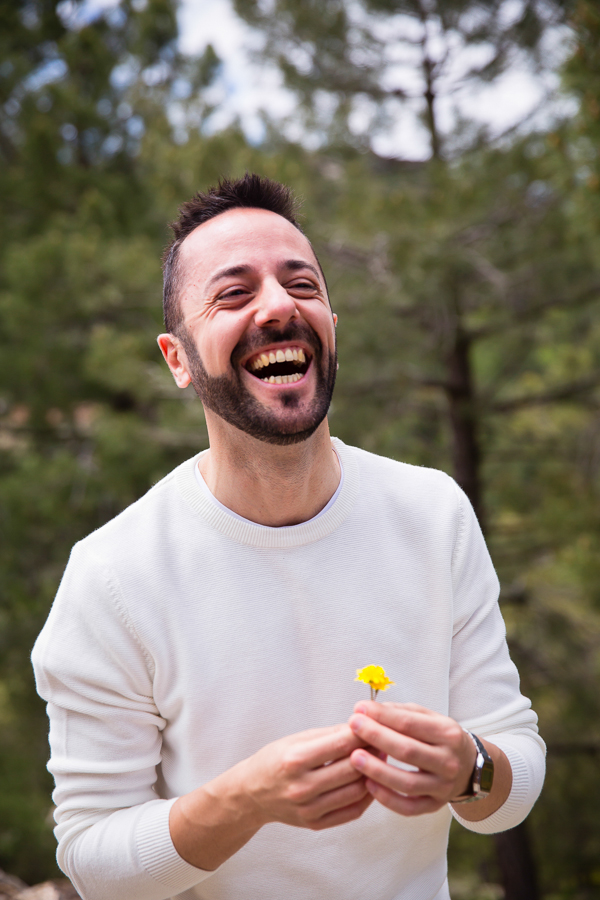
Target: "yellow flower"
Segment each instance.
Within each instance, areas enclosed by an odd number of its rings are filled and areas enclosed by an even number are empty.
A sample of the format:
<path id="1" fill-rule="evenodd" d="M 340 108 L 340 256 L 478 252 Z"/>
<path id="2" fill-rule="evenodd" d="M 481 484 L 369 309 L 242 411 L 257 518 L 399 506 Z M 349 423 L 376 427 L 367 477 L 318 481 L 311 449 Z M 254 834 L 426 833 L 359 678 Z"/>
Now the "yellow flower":
<path id="1" fill-rule="evenodd" d="M 381 666 L 370 665 L 362 669 L 357 669 L 357 676 L 355 680 L 369 685 L 371 689 L 371 695 L 372 699 L 376 699 L 377 693 L 381 690 L 385 690 L 391 685 L 395 683 L 388 678 L 384 670 Z"/>

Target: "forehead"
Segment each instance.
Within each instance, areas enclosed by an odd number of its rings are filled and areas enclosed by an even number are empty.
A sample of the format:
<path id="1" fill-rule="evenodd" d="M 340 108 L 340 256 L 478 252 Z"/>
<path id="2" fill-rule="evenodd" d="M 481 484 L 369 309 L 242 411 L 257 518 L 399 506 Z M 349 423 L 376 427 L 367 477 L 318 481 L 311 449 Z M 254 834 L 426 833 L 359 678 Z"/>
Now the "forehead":
<path id="1" fill-rule="evenodd" d="M 191 277 L 198 285 L 210 279 L 215 271 L 237 265 L 249 265 L 258 270 L 273 269 L 287 259 L 304 259 L 313 265 L 317 264 L 315 255 L 307 238 L 285 218 L 267 210 L 248 208 L 230 210 L 200 225 L 182 242 L 179 257 L 181 270 L 185 280 Z"/>

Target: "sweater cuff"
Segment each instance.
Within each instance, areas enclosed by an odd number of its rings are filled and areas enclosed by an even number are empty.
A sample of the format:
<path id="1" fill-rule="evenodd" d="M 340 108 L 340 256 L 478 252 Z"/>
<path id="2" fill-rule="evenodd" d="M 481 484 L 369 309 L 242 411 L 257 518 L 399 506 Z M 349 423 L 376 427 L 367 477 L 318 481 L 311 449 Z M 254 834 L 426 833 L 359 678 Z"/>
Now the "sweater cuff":
<path id="1" fill-rule="evenodd" d="M 511 734 L 485 735 L 489 741 L 502 749 L 509 761 L 512 771 L 512 785 L 510 793 L 504 804 L 491 815 L 481 821 L 470 821 L 463 819 L 450 804 L 450 808 L 454 818 L 470 831 L 485 834 L 501 832 L 515 827 L 526 818 L 538 797 L 543 783 L 545 767 L 544 753 L 539 744 L 532 742 L 528 736 Z"/>
<path id="2" fill-rule="evenodd" d="M 170 811 L 177 798 L 168 801 L 162 800 L 151 801 L 145 805 L 144 811 L 137 824 L 135 840 L 141 862 L 146 870 L 154 879 L 168 888 L 173 895 L 179 894 L 193 887 L 214 874 L 214 871 L 208 871 L 197 868 L 186 862 L 177 852 L 171 838 L 169 826 L 169 817 Z"/>

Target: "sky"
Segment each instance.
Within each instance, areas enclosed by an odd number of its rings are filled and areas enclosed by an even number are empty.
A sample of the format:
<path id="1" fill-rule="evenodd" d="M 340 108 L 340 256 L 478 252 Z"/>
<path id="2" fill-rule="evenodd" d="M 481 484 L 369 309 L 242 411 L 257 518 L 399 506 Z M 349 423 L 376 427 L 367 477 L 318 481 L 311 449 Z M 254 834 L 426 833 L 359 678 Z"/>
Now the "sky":
<path id="1" fill-rule="evenodd" d="M 210 42 L 222 61 L 220 73 L 207 98 L 219 107 L 209 122 L 210 129 L 216 131 L 238 118 L 249 140 L 259 142 L 264 132 L 261 110 L 282 122 L 282 128 L 288 137 L 314 147 L 319 139 L 307 137 L 294 113 L 295 105 L 294 97 L 283 85 L 281 75 L 275 67 L 257 63 L 251 59 L 251 49 L 260 47 L 261 38 L 234 14 L 230 0 L 179 0 L 180 49 L 187 54 L 199 54 Z M 498 135 L 530 116 L 530 124 L 544 125 L 553 114 L 568 111 L 571 102 L 557 94 L 558 78 L 553 73 L 542 77 L 535 75 L 523 64 L 517 63 L 491 85 L 476 89 L 471 86 L 438 101 L 438 116 L 443 131 L 452 126 L 457 113 L 487 125 L 492 135 Z M 417 116 L 418 100 L 404 105 L 394 116 L 389 128 L 372 140 L 373 149 L 384 156 L 416 160 L 430 156 L 428 137 Z M 402 84 L 414 82 L 415 67 L 406 55 L 402 59 L 396 54 L 399 63 L 389 71 Z M 566 45 L 564 31 L 549 34 L 545 55 L 560 59 Z M 357 107 L 353 119 L 357 132 L 368 132 L 372 110 L 365 102 Z M 87 0 L 86 10 L 118 6 L 119 0 Z M 458 55 L 458 67 L 479 61 L 465 53 Z M 396 17 L 398 33 L 402 34 L 410 24 L 405 17 Z M 521 0 L 507 0 L 506 10 L 518 12 Z M 536 111 L 548 95 L 552 98 L 542 111 Z M 134 4 L 143 4 L 146 0 L 134 0 Z"/>
<path id="2" fill-rule="evenodd" d="M 229 0 L 182 0 L 179 16 L 182 50 L 187 53 L 199 53 L 210 41 L 223 62 L 221 76 L 213 91 L 214 98 L 221 101 L 219 110 L 211 126 L 217 129 L 237 116 L 250 139 L 260 140 L 263 128 L 259 113 L 262 108 L 275 118 L 292 115 L 292 122 L 285 128 L 291 138 L 302 138 L 301 128 L 293 122 L 294 98 L 284 87 L 279 72 L 273 67 L 259 66 L 251 61 L 247 47 L 260 46 L 260 38 L 235 16 Z M 557 75 L 536 76 L 523 65 L 515 65 L 492 85 L 476 90 L 471 87 L 439 101 L 439 117 L 443 130 L 455 120 L 457 106 L 462 114 L 487 124 L 493 134 L 499 134 L 535 112 L 547 95 L 556 95 L 558 80 Z M 428 136 L 416 116 L 416 103 L 405 107 L 387 132 L 373 141 L 373 149 L 382 155 L 410 159 L 423 159 L 430 155 Z M 563 33 L 550 35 L 545 52 L 560 57 L 565 43 Z M 543 112 L 533 116 L 534 122 L 554 111 L 566 110 L 569 101 L 557 96 Z M 369 109 L 356 112 L 357 131 L 368 128 Z M 520 4 L 517 0 L 508 0 L 507 10 L 513 5 L 516 13 Z M 404 79 L 410 77 L 405 64 Z"/>

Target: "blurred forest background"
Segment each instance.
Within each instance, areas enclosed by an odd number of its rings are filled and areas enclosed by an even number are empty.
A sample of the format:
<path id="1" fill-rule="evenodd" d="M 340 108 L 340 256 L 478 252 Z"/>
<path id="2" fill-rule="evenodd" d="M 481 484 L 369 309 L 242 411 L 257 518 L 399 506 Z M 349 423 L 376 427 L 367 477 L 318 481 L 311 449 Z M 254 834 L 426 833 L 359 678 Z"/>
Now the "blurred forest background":
<path id="1" fill-rule="evenodd" d="M 210 90 L 221 64 L 212 47 L 194 58 L 179 53 L 176 0 L 125 0 L 88 18 L 76 15 L 86 4 L 48 0 L 0 0 L 0 734 L 0 867 L 32 883 L 55 875 L 45 710 L 34 690 L 28 654 L 47 614 L 73 543 L 124 508 L 207 440 L 202 410 L 192 393 L 177 391 L 154 343 L 161 326 L 159 258 L 179 203 L 220 177 L 252 170 L 289 183 L 304 199 L 304 225 L 327 272 L 334 309 L 339 313 L 340 372 L 331 418 L 333 434 L 369 450 L 452 473 L 465 488 L 479 513 L 503 587 L 501 598 L 511 649 L 549 748 L 547 786 L 526 825 L 494 840 L 453 827 L 449 857 L 454 900 L 585 900 L 600 897 L 600 6 L 592 0 L 235 0 L 235 13 L 264 36 L 255 65 L 278 65 L 294 95 L 297 132 L 311 140 L 293 141 L 266 114 L 263 140 L 250 142 L 236 123 L 217 131 L 206 126 L 214 110 Z M 440 121 L 439 103 L 466 48 L 485 48 L 485 61 L 460 77 L 492 84 L 519 56 L 540 73 L 548 66 L 543 38 L 558 27 L 568 36 L 559 75 L 571 112 L 495 136 L 462 117 L 449 129 Z M 408 100 L 418 104 L 430 141 L 430 160 L 414 161 L 380 157 L 372 143 Z M 406 87 L 391 82 L 388 70 L 401 44 L 409 48 L 415 69 Z M 368 110 L 368 128 L 355 128 L 356 109 Z"/>

